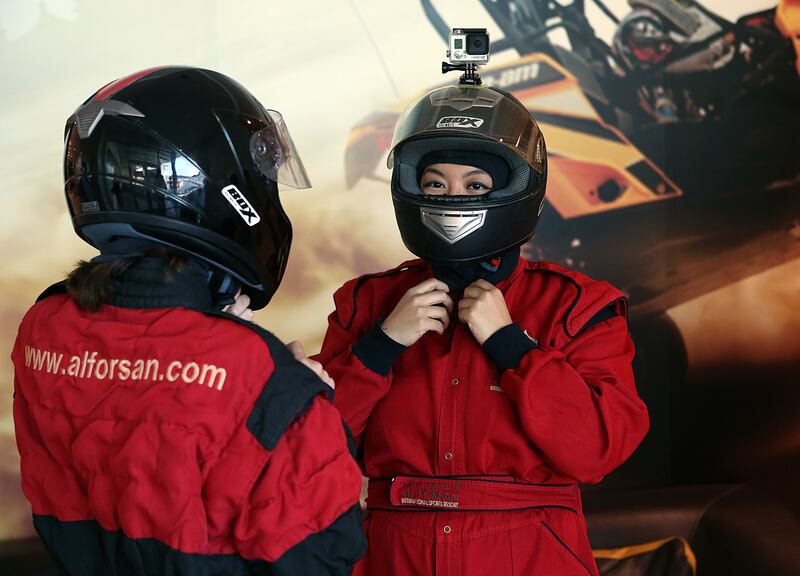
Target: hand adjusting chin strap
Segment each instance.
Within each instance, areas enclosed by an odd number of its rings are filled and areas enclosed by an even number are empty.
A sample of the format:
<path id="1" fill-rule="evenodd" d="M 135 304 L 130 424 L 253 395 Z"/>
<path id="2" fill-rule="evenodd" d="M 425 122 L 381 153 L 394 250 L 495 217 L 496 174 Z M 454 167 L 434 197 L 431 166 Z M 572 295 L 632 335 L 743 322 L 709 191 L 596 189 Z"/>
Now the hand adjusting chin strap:
<path id="1" fill-rule="evenodd" d="M 436 278 L 443 281 L 454 292 L 462 293 L 467 286 L 478 279 L 484 279 L 495 285 L 509 276 L 516 266 L 521 249 L 517 248 L 498 257 L 487 261 L 445 265 L 439 264 L 432 264 L 432 269 Z"/>

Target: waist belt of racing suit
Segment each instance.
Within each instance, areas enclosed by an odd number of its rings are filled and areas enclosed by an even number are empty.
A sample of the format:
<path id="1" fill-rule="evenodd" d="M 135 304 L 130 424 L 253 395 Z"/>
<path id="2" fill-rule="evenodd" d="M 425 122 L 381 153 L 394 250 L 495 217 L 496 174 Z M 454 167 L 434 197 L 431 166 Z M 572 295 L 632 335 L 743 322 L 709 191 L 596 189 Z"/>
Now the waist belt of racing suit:
<path id="1" fill-rule="evenodd" d="M 580 490 L 575 484 L 558 485 L 526 484 L 507 480 L 503 477 L 470 476 L 464 477 L 431 477 L 397 476 L 390 480 L 380 479 L 369 479 L 367 507 L 373 509 L 404 511 L 505 511 L 556 507 L 581 512 Z"/>

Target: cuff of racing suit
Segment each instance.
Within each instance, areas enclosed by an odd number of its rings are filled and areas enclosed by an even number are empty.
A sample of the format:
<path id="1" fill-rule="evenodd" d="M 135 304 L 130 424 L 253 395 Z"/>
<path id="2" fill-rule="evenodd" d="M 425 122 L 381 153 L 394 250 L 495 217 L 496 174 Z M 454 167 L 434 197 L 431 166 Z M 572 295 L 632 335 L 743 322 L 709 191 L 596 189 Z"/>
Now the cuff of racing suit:
<path id="1" fill-rule="evenodd" d="M 405 346 L 393 340 L 381 329 L 382 318 L 380 318 L 372 328 L 356 343 L 352 346 L 352 350 L 356 357 L 369 369 L 383 376 L 387 376 L 394 362 L 401 353 L 406 350 Z"/>
<path id="2" fill-rule="evenodd" d="M 517 368 L 524 355 L 537 347 L 537 343 L 523 331 L 519 325 L 512 323 L 502 328 L 493 334 L 484 342 L 483 347 L 486 352 L 494 361 L 502 371 Z"/>

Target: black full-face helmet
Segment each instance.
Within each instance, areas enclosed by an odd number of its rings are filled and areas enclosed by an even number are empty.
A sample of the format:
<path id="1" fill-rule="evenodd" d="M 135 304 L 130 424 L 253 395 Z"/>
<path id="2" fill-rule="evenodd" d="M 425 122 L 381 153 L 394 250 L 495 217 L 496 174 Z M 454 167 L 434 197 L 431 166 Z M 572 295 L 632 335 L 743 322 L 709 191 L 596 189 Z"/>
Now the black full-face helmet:
<path id="1" fill-rule="evenodd" d="M 470 85 L 459 85 L 435 89 L 418 99 L 407 108 L 397 123 L 388 164 L 393 170 L 391 187 L 397 222 L 405 245 L 414 254 L 432 263 L 441 265 L 485 261 L 523 244 L 532 237 L 544 202 L 547 171 L 545 142 L 537 124 L 527 109 L 512 95 L 490 87 Z M 424 195 L 420 188 L 418 166 L 425 155 L 440 151 L 479 152 L 493 154 L 503 159 L 509 166 L 508 181 L 503 187 L 481 196 Z"/>
<path id="2" fill-rule="evenodd" d="M 136 238 L 188 252 L 240 281 L 243 289 L 250 297 L 253 310 L 265 306 L 279 285 L 286 266 L 293 230 L 278 197 L 278 183 L 297 188 L 309 187 L 308 178 L 280 114 L 264 108 L 251 93 L 235 81 L 217 72 L 189 67 L 166 67 L 147 70 L 117 80 L 103 87 L 80 106 L 68 120 L 65 129 L 65 194 L 76 233 L 103 253 L 117 238 Z"/>

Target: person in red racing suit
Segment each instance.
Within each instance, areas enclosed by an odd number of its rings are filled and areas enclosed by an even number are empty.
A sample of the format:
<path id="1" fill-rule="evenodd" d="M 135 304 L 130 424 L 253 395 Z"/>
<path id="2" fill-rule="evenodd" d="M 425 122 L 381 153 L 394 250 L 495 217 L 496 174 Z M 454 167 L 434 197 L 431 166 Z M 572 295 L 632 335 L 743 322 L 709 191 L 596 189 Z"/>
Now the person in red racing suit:
<path id="1" fill-rule="evenodd" d="M 485 87 L 461 86 L 438 89 L 420 98 L 401 117 L 394 136 L 392 190 L 398 224 L 407 247 L 423 259 L 409 261 L 390 271 L 354 278 L 338 290 L 319 359 L 337 383 L 335 404 L 352 430 L 359 446 L 362 471 L 369 479 L 366 526 L 370 548 L 354 573 L 375 575 L 598 574 L 588 540 L 577 484 L 597 482 L 631 455 L 648 429 L 648 414 L 635 389 L 631 365 L 634 349 L 626 324 L 626 299 L 614 286 L 547 262 L 528 262 L 520 258 L 518 246 L 530 239 L 544 195 L 546 168 L 543 137 L 524 106 L 508 94 Z M 464 130 L 452 129 L 453 117 L 472 117 L 472 125 Z"/>
<path id="2" fill-rule="evenodd" d="M 266 111 L 243 87 L 219 73 L 191 68 L 160 68 L 125 77 L 94 94 L 68 122 L 65 167 L 67 197 L 76 232 L 101 250 L 100 257 L 79 264 L 66 281 L 48 289 L 23 318 L 12 355 L 15 368 L 14 414 L 24 493 L 31 503 L 34 525 L 62 575 L 98 575 L 348 574 L 366 549 L 359 504 L 360 477 L 352 439 L 331 399 L 328 375 L 294 344 L 287 348 L 274 335 L 243 319 L 267 303 L 281 280 L 292 232 L 276 191 L 283 164 L 270 168 L 264 158 L 295 162 L 294 176 L 302 169 L 278 113 Z"/>

